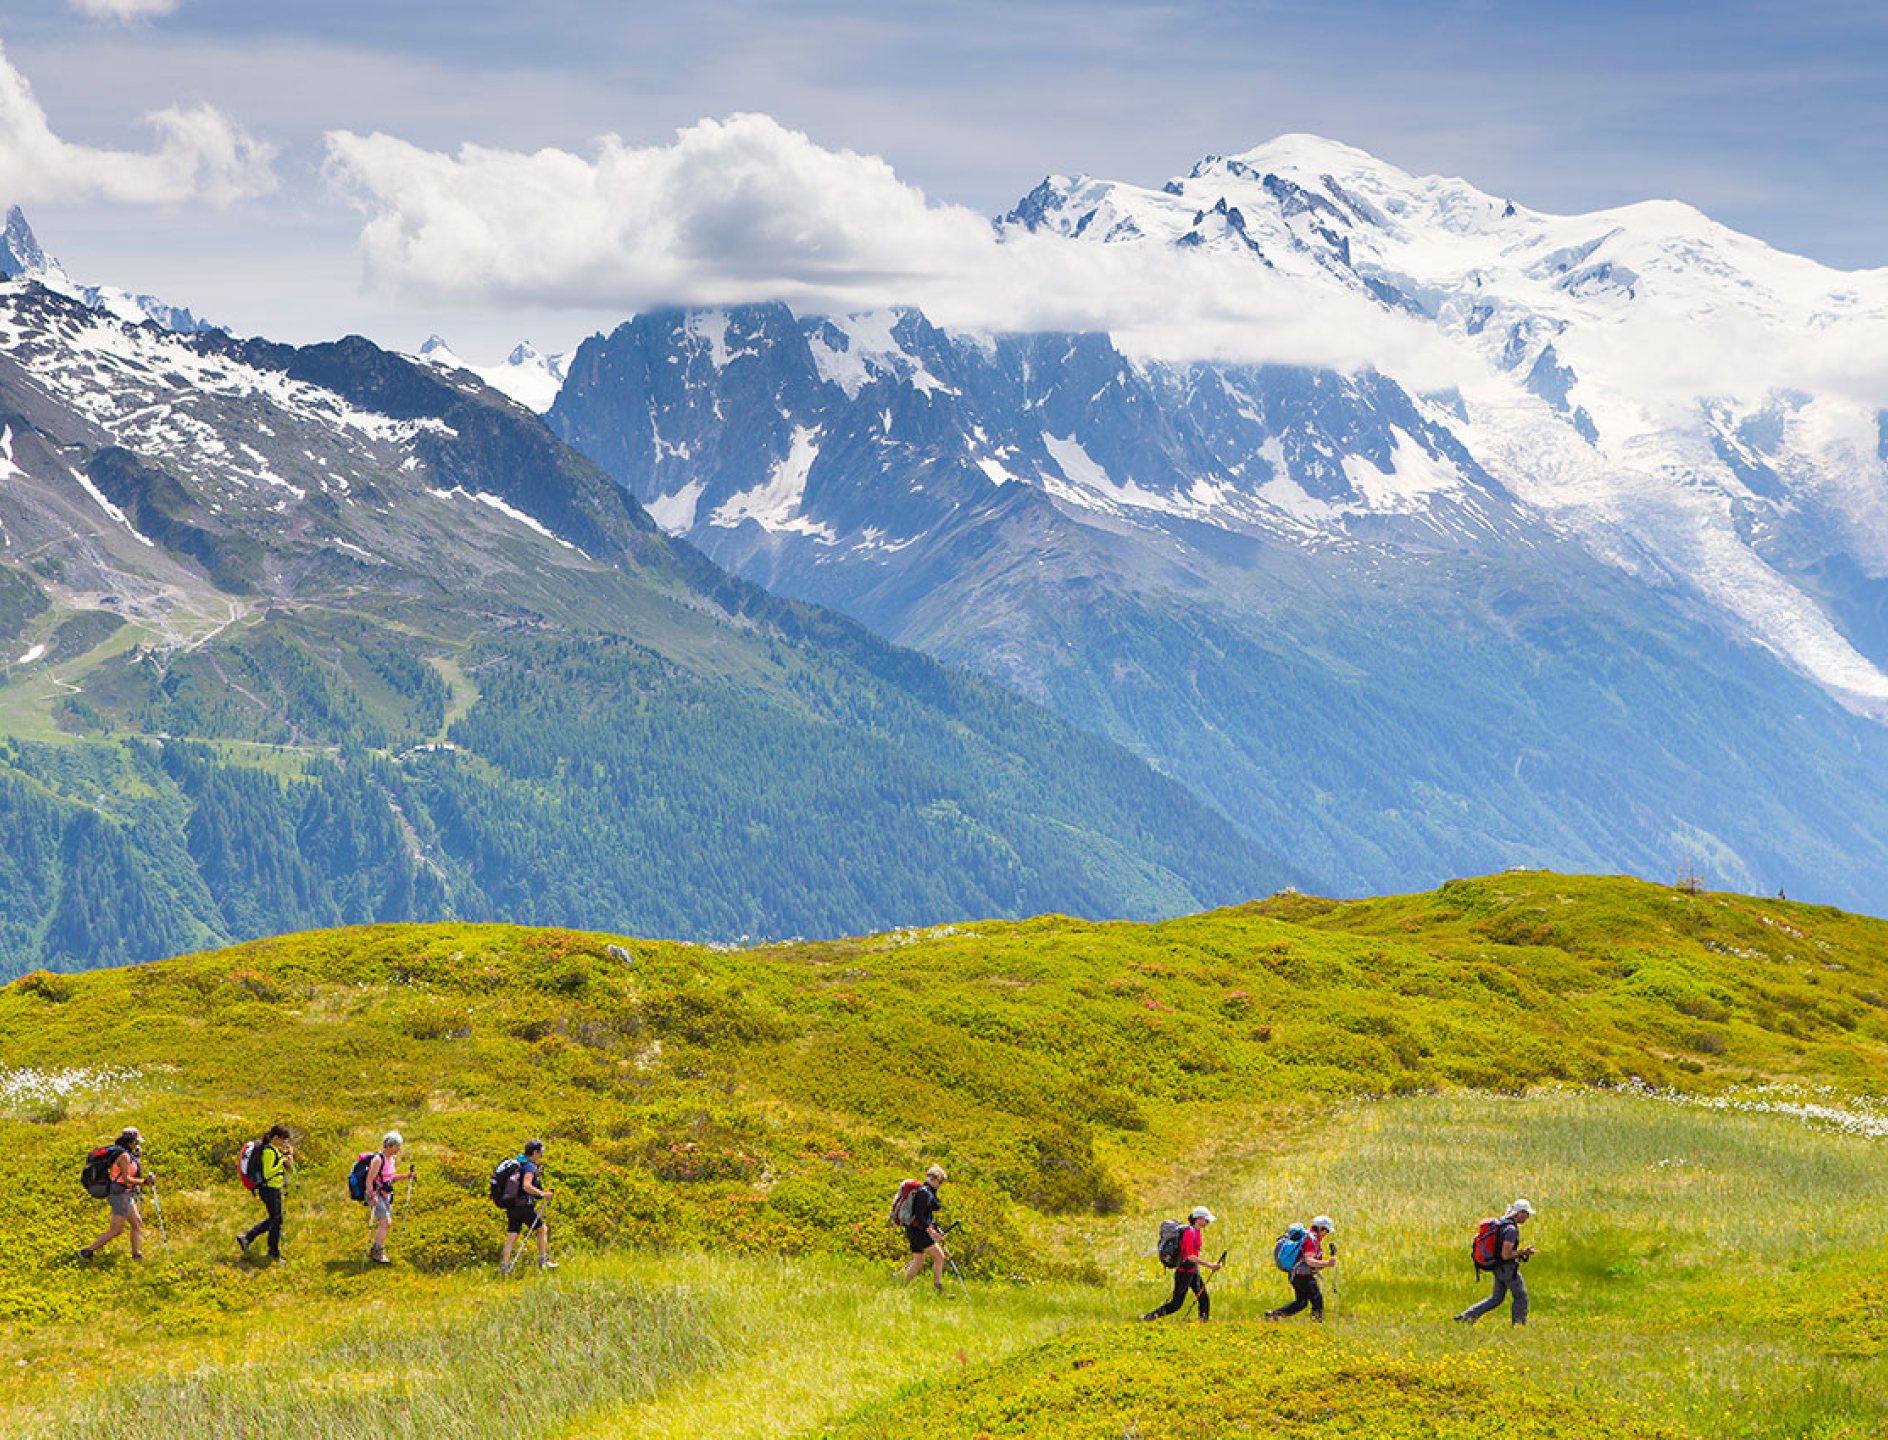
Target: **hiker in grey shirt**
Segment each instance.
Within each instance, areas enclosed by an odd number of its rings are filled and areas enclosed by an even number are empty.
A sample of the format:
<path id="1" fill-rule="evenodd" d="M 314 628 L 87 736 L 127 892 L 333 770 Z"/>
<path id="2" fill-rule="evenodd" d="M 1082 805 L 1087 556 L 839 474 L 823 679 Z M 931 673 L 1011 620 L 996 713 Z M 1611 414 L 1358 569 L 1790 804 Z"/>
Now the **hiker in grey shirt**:
<path id="1" fill-rule="evenodd" d="M 1511 1297 L 1511 1324 L 1526 1325 L 1529 1299 L 1520 1266 L 1536 1252 L 1533 1246 L 1520 1246 L 1519 1227 L 1533 1217 L 1534 1207 L 1525 1199 L 1516 1199 L 1497 1223 L 1495 1259 L 1485 1267 L 1493 1276 L 1493 1294 L 1453 1317 L 1459 1322 L 1473 1324 L 1482 1316 L 1498 1308 L 1504 1298 Z"/>

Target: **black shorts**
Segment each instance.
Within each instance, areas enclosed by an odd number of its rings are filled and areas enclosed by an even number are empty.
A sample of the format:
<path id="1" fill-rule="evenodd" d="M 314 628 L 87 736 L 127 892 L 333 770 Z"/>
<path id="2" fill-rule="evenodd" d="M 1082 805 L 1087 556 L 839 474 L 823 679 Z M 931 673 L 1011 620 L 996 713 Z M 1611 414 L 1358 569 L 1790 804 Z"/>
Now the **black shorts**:
<path id="1" fill-rule="evenodd" d="M 540 1221 L 535 1203 L 526 1202 L 521 1204 L 508 1207 L 506 1211 L 509 1234 L 517 1234 L 522 1230 L 528 1232 L 536 1228 Z"/>
<path id="2" fill-rule="evenodd" d="M 938 1242 L 930 1235 L 927 1227 L 905 1227 L 911 1253 L 918 1254 L 925 1252 Z"/>

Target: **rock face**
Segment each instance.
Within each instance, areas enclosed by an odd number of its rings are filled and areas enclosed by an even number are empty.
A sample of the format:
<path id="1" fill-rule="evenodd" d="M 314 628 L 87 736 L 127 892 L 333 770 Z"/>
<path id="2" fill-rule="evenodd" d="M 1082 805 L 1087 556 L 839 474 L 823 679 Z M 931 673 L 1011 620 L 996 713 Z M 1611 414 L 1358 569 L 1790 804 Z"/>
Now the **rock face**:
<path id="1" fill-rule="evenodd" d="M 17 842 L 0 853 L 0 972 L 133 960 L 312 925 L 460 914 L 712 938 L 835 933 L 988 914 L 1171 914 L 1260 893 L 1300 878 L 1169 779 L 1004 691 L 878 639 L 836 615 L 767 595 L 665 534 L 605 473 L 473 375 L 400 358 L 358 338 L 299 348 L 137 323 L 26 278 L 0 283 L 0 821 Z"/>
<path id="2" fill-rule="evenodd" d="M 997 225 L 1091 244 L 1182 246 L 1265 266 L 1313 314 L 1364 303 L 1457 354 L 1456 383 L 1434 388 L 1417 372 L 1167 363 L 1127 354 L 1105 335 L 948 335 L 912 311 L 821 319 L 773 306 L 646 314 L 579 347 L 548 420 L 607 470 L 665 527 L 753 581 L 842 609 L 887 636 L 974 667 L 1147 756 L 1234 820 L 1343 889 L 1398 889 L 1518 862 L 1669 877 L 1685 864 L 1717 883 L 1888 907 L 1888 815 L 1872 801 L 1888 761 L 1888 629 L 1880 619 L 1888 566 L 1888 411 L 1834 383 L 1813 391 L 1815 336 L 1839 353 L 1888 352 L 1888 275 L 1845 276 L 1769 250 L 1681 206 L 1656 204 L 1579 217 L 1542 216 L 1453 180 L 1409 177 L 1344 146 L 1293 136 L 1242 156 L 1209 158 L 1158 190 L 1051 176 Z"/>

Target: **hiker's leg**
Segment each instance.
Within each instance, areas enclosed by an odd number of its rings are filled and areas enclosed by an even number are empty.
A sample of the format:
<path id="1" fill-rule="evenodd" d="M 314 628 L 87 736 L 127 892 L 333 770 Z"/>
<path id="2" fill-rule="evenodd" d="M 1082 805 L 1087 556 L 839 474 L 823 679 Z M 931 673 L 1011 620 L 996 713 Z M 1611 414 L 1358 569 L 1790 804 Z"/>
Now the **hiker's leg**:
<path id="1" fill-rule="evenodd" d="M 515 1230 L 508 1230 L 501 1248 L 501 1255 L 500 1259 L 501 1269 L 509 1268 L 519 1233 Z"/>
<path id="2" fill-rule="evenodd" d="M 1168 1302 L 1147 1314 L 1149 1319 L 1167 1316 L 1177 1312 L 1189 1297 L 1192 1288 L 1191 1281 L 1197 1278 L 1183 1271 L 1176 1271 L 1174 1279 L 1173 1292 Z"/>
<path id="3" fill-rule="evenodd" d="M 1311 1302 L 1305 1282 L 1309 1277 L 1292 1274 L 1290 1280 L 1294 1296 L 1291 1302 L 1271 1312 L 1271 1315 L 1282 1318 L 1294 1315 L 1305 1309 Z"/>
<path id="4" fill-rule="evenodd" d="M 96 1252 L 124 1231 L 127 1222 L 123 1214 L 114 1212 L 107 1228 L 87 1249 Z"/>
<path id="5" fill-rule="evenodd" d="M 538 1257 L 541 1262 L 548 1259 L 548 1225 L 540 1217 L 536 1223 Z"/>
<path id="6" fill-rule="evenodd" d="M 1210 1320 L 1211 1297 L 1209 1289 L 1201 1278 L 1196 1274 L 1193 1287 L 1198 1297 L 1198 1314 L 1201 1321 Z"/>
<path id="7" fill-rule="evenodd" d="M 267 1217 L 263 1227 L 268 1242 L 267 1253 L 272 1258 L 280 1258 L 283 1220 L 283 1193 L 280 1189 L 265 1188 L 260 1191 L 267 1211 Z"/>
<path id="8" fill-rule="evenodd" d="M 927 1252 L 930 1258 L 935 1286 L 942 1288 L 946 1261 L 946 1255 L 941 1245 L 933 1244 Z"/>
<path id="9" fill-rule="evenodd" d="M 1316 1274 L 1305 1277 L 1305 1292 L 1314 1320 L 1321 1321 L 1324 1317 L 1324 1301 L 1319 1278 Z"/>
<path id="10" fill-rule="evenodd" d="M 125 1218 L 125 1226 L 131 1253 L 133 1258 L 142 1258 L 143 1244 L 143 1234 L 140 1210 L 134 1202 L 129 1208 Z"/>
<path id="11" fill-rule="evenodd" d="M 392 1201 L 389 1195 L 375 1195 L 371 1202 L 371 1208 L 374 1224 L 370 1242 L 370 1250 L 377 1254 L 382 1253 L 391 1228 L 392 1218 Z"/>
<path id="12" fill-rule="evenodd" d="M 1508 1286 L 1502 1271 L 1498 1270 L 1493 1273 L 1493 1290 L 1489 1297 L 1461 1312 L 1461 1318 L 1469 1321 L 1473 1321 L 1497 1308 L 1506 1296 L 1508 1291 Z"/>
<path id="13" fill-rule="evenodd" d="M 1529 1299 L 1525 1283 L 1520 1273 L 1520 1269 L 1516 1266 L 1507 1286 L 1512 1297 L 1511 1322 L 1515 1325 L 1525 1325 L 1527 1321 Z"/>

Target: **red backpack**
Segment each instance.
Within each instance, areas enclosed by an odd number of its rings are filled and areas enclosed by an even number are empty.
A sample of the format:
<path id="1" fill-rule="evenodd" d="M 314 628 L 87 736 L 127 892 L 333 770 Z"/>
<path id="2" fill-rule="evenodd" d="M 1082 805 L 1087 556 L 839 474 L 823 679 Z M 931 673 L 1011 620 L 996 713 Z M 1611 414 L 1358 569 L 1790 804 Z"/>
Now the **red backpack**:
<path id="1" fill-rule="evenodd" d="M 246 1189 L 253 1192 L 258 1188 L 261 1178 L 261 1150 L 264 1142 L 258 1139 L 248 1141 L 242 1148 L 237 1161 L 240 1181 Z"/>
<path id="2" fill-rule="evenodd" d="M 912 1206 L 912 1199 L 925 1182 L 907 1179 L 900 1184 L 891 1206 L 888 1223 L 897 1228 L 909 1228 L 917 1222 Z"/>
<path id="3" fill-rule="evenodd" d="M 1490 1218 L 1480 1222 L 1471 1246 L 1471 1256 L 1474 1267 L 1478 1273 L 1492 1269 L 1501 1262 L 1501 1230 L 1507 1222 L 1504 1218 Z"/>

